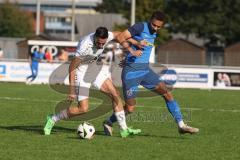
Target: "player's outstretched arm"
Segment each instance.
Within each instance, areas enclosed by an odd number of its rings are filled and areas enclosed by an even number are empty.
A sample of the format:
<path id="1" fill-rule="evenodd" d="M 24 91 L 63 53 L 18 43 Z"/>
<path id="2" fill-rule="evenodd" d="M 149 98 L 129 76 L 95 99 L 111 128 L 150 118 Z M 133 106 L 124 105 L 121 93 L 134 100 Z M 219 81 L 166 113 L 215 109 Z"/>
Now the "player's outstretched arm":
<path id="1" fill-rule="evenodd" d="M 137 50 L 135 51 L 131 48 L 129 43 L 128 41 L 132 39 L 131 33 L 127 30 L 124 31 L 117 35 L 116 39 L 123 47 L 124 48 L 132 54 L 132 55 L 137 56 L 141 56 L 142 52 L 141 50 Z M 132 40 L 132 43 L 137 43 L 137 42 Z"/>
<path id="2" fill-rule="evenodd" d="M 130 38 L 126 40 L 131 43 L 131 44 L 136 46 L 141 49 L 146 46 L 148 45 L 146 40 L 144 40 L 138 41 L 132 38 Z"/>
<path id="3" fill-rule="evenodd" d="M 126 41 L 129 42 L 134 45 L 139 46 L 144 43 L 141 42 L 143 41 L 138 41 L 130 37 L 131 38 L 127 38 Z M 113 39 L 114 39 L 118 41 L 117 37 L 118 39 L 118 36 L 122 33 L 118 31 L 111 32 L 113 33 Z M 141 48 L 143 47 L 138 47 Z"/>

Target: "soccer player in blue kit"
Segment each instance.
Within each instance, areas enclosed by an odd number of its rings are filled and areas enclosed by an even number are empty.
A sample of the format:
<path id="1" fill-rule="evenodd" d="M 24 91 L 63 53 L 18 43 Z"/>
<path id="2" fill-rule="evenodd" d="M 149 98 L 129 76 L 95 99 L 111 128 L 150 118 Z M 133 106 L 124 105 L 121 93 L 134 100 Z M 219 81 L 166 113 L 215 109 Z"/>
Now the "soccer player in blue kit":
<path id="1" fill-rule="evenodd" d="M 199 132 L 198 128 L 191 127 L 187 125 L 183 122 L 183 118 L 178 104 L 174 98 L 171 92 L 167 88 L 167 84 L 161 80 L 160 76 L 154 72 L 152 70 L 149 66 L 149 59 L 151 51 L 154 45 L 154 41 L 156 38 L 156 33 L 164 24 L 165 15 L 161 11 L 157 11 L 153 13 L 149 22 L 143 22 L 137 23 L 132 26 L 118 35 L 117 40 L 128 52 L 126 56 L 125 62 L 123 66 L 122 74 L 123 96 L 124 94 L 125 104 L 124 109 L 126 115 L 133 112 L 135 108 L 136 104 L 136 95 L 138 91 L 138 86 L 141 85 L 146 88 L 161 95 L 164 99 L 169 112 L 170 112 L 178 126 L 178 132 L 181 134 L 189 133 L 192 134 Z M 112 134 L 112 123 L 116 122 L 116 118 L 113 113 L 110 118 L 103 123 L 105 134 L 111 136 Z M 131 38 L 137 41 L 132 41 L 132 44 L 129 44 L 127 40 L 130 38 Z"/>
<path id="2" fill-rule="evenodd" d="M 41 48 L 40 46 L 38 51 L 34 51 L 31 56 L 30 66 L 31 70 L 31 75 L 27 77 L 26 82 L 26 84 L 31 84 L 36 78 L 38 74 L 38 70 L 39 62 L 44 58 L 44 54 L 42 50 L 42 46 Z"/>

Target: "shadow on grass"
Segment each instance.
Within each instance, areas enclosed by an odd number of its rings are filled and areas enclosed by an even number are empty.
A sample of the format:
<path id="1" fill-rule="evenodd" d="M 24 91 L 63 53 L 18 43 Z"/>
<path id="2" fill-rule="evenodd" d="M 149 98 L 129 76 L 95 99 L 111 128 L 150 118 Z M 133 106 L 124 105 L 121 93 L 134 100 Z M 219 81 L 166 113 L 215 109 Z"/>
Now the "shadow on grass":
<path id="1" fill-rule="evenodd" d="M 155 138 L 159 139 L 174 140 L 185 140 L 190 138 L 183 135 L 176 136 L 162 135 L 155 135 L 143 133 L 140 134 L 136 135 L 131 135 L 128 137 L 126 138 L 129 139 L 142 137 L 147 138 Z M 119 134 L 115 133 L 115 134 L 112 135 L 114 136 L 106 136 L 104 132 L 105 131 L 96 131 L 95 134 L 96 135 L 99 137 L 99 136 L 109 138 L 121 138 Z M 78 139 L 79 141 L 79 137 L 77 136 L 72 137 L 72 136 L 67 137 L 70 139 Z"/>
<path id="2" fill-rule="evenodd" d="M 0 126 L 0 129 L 3 129 L 11 131 L 23 131 L 32 132 L 40 134 L 43 134 L 43 126 L 41 125 L 28 125 L 30 126 L 22 125 L 19 125 L 15 126 Z M 76 129 L 67 128 L 58 126 L 54 126 L 54 129 L 53 127 L 52 132 L 53 134 L 57 132 L 76 132 Z"/>
<path id="3" fill-rule="evenodd" d="M 111 136 L 106 136 L 104 132 L 105 131 L 95 131 L 95 137 L 96 135 L 99 136 L 109 137 Z M 79 140 L 80 139 L 78 135 L 76 133 L 76 136 L 72 137 L 74 136 L 70 136 L 67 138 L 71 139 L 75 139 Z"/>
<path id="4" fill-rule="evenodd" d="M 184 136 L 186 135 L 181 135 L 179 134 L 178 136 L 174 135 L 173 136 L 167 135 L 155 135 L 147 133 L 142 133 L 138 135 L 135 136 L 139 136 L 153 138 L 170 139 L 173 139 L 171 140 L 176 139 L 176 140 L 183 139 L 189 139 L 189 137 Z"/>
<path id="5" fill-rule="evenodd" d="M 18 131 L 23 131 L 30 132 L 43 135 L 43 126 L 39 125 L 28 125 L 30 126 L 24 125 L 18 125 L 14 126 L 0 126 L 0 130 Z M 170 139 L 174 140 L 173 139 L 177 140 L 182 139 L 188 139 L 190 138 L 183 135 L 176 136 L 164 135 L 154 135 L 146 133 L 141 133 L 141 134 L 133 136 L 128 137 L 128 138 L 141 137 L 153 138 Z M 54 127 L 51 134 L 62 133 L 76 133 L 76 132 L 76 129 L 62 127 L 58 126 L 54 126 Z M 95 132 L 95 135 L 100 136 L 109 137 L 111 136 L 106 136 L 104 132 L 105 131 L 99 131 L 99 130 Z M 67 138 L 71 139 L 79 139 L 79 137 L 77 135 L 73 137 L 71 136 Z M 112 136 L 111 137 L 119 137 L 121 136 L 117 134 Z"/>
<path id="6" fill-rule="evenodd" d="M 24 125 L 18 125 L 16 126 L 0 126 L 0 130 L 5 129 L 5 130 L 14 131 L 24 131 L 31 132 L 39 134 L 43 134 L 43 126 L 39 125 L 32 125 L 28 126 Z M 62 127 L 58 126 L 54 126 L 53 130 L 52 128 L 52 133 L 50 134 L 54 134 L 58 132 L 61 133 L 76 133 L 76 129 Z M 102 131 L 96 131 L 95 133 L 96 135 L 105 136 L 104 132 Z"/>

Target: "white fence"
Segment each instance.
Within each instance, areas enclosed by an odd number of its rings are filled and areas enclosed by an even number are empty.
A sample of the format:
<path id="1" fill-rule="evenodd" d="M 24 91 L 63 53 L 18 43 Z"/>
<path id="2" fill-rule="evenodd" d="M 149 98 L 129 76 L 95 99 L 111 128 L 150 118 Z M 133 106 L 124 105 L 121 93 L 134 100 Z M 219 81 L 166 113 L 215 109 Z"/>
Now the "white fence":
<path id="1" fill-rule="evenodd" d="M 31 71 L 30 66 L 28 62 L 0 62 L 0 81 L 17 82 L 25 82 L 27 77 L 27 76 L 31 75 Z M 42 83 L 47 84 L 49 80 L 49 78 L 51 74 L 60 64 L 61 63 L 39 63 L 39 70 L 37 78 L 35 79 L 33 83 L 37 84 L 41 84 Z"/>
<path id="2" fill-rule="evenodd" d="M 168 69 L 170 72 L 166 73 L 163 77 L 163 79 L 167 79 L 172 81 L 176 81 L 173 87 L 180 88 L 191 88 L 214 89 L 240 89 L 240 68 L 219 68 L 199 67 L 193 66 L 189 67 L 185 66 L 169 66 Z M 0 81 L 15 82 L 26 82 L 26 77 L 30 75 L 31 73 L 30 67 L 28 62 L 14 62 L 0 61 Z M 38 84 L 42 83 L 47 84 L 49 83 L 49 78 L 55 69 L 61 65 L 61 63 L 39 63 L 39 73 L 34 83 Z M 66 76 L 65 83 L 66 84 L 68 83 L 68 79 Z M 158 67 L 154 67 L 154 70 L 159 68 Z"/>

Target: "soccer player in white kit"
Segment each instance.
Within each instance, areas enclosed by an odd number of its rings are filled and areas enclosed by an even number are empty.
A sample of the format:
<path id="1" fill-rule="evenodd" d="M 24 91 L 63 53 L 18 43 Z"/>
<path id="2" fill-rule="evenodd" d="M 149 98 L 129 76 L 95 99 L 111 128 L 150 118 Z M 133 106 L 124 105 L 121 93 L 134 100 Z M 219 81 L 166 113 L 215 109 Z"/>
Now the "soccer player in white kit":
<path id="1" fill-rule="evenodd" d="M 97 65 L 96 61 L 101 54 L 108 43 L 116 37 L 119 32 L 110 32 L 104 27 L 97 27 L 96 32 L 88 35 L 79 41 L 75 55 L 74 59 L 71 62 L 69 68 L 69 81 L 70 85 L 68 97 L 67 96 L 68 100 L 73 101 L 76 97 L 79 104 L 75 107 L 70 107 L 56 114 L 47 116 L 47 120 L 44 129 L 44 135 L 50 135 L 52 129 L 56 122 L 63 119 L 68 119 L 73 117 L 87 112 L 89 107 L 89 89 L 92 85 L 101 91 L 106 94 L 111 98 L 113 105 L 113 109 L 120 127 L 120 133 L 121 137 L 126 137 L 130 135 L 134 135 L 140 133 L 141 131 L 140 129 L 136 129 L 128 128 L 126 122 L 125 113 L 124 113 L 122 101 L 118 92 L 111 80 L 110 75 L 105 69 L 101 69 L 101 66 Z M 77 87 L 77 93 L 75 92 Z"/>

